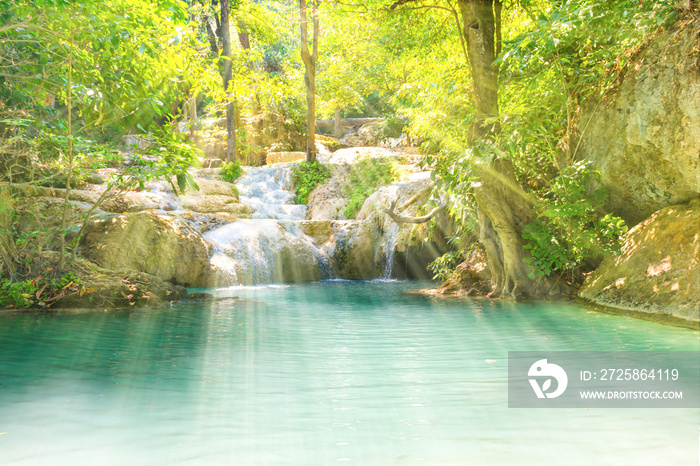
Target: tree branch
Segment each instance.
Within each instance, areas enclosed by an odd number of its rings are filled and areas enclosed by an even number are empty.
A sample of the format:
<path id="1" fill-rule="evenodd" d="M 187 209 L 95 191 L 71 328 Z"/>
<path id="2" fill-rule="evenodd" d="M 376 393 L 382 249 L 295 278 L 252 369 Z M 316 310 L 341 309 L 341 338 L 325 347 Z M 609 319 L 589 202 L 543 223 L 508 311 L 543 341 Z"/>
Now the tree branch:
<path id="1" fill-rule="evenodd" d="M 409 223 L 416 224 L 425 223 L 429 221 L 447 206 L 442 205 L 435 208 L 429 213 L 425 215 L 418 217 L 409 216 L 401 215 L 395 212 L 397 202 L 396 198 L 391 204 L 390 208 L 383 210 L 389 217 L 397 223 Z"/>

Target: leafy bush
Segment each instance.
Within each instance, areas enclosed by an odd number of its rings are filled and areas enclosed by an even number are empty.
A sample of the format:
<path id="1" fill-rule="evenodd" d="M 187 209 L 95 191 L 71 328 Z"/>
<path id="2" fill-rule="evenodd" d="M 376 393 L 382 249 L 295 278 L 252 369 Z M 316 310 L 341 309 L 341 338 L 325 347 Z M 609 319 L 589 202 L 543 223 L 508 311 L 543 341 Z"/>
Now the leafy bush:
<path id="1" fill-rule="evenodd" d="M 189 171 L 189 167 L 198 166 L 201 152 L 190 143 L 186 141 L 186 136 L 178 133 L 170 133 L 166 127 L 152 131 L 153 142 L 143 151 L 147 157 L 140 157 L 137 163 L 126 173 L 141 185 L 146 181 L 153 179 L 166 179 L 170 184 L 176 193 L 178 187 L 182 194 L 189 188 L 200 190 Z M 172 181 L 173 176 L 176 182 Z"/>
<path id="2" fill-rule="evenodd" d="M 30 306 L 36 303 L 51 303 L 59 299 L 64 296 L 67 288 L 73 286 L 77 287 L 83 284 L 72 272 L 64 274 L 57 278 L 39 277 L 18 282 L 9 280 L 5 278 L 0 279 L 0 307 L 23 307 Z"/>
<path id="3" fill-rule="evenodd" d="M 530 278 L 554 273 L 561 274 L 571 274 L 573 280 L 578 269 L 589 260 L 618 251 L 623 236 L 627 229 L 624 220 L 609 214 L 602 217 L 597 214 L 608 194 L 601 189 L 590 195 L 585 190 L 591 179 L 600 175 L 596 172 L 587 168 L 584 163 L 580 162 L 565 169 L 552 181 L 550 186 L 544 193 L 545 199 L 544 208 L 535 221 L 524 228 L 523 237 L 527 242 L 524 247 L 530 251 L 531 257 L 523 259 L 531 266 Z"/>
<path id="4" fill-rule="evenodd" d="M 226 181 L 232 183 L 239 179 L 243 175 L 244 171 L 239 161 L 236 160 L 232 162 L 228 162 L 223 165 L 220 173 L 222 178 Z"/>
<path id="5" fill-rule="evenodd" d="M 378 158 L 372 159 L 367 158 L 359 161 L 352 166 L 349 178 L 345 188 L 346 195 L 349 200 L 344 212 L 346 219 L 354 218 L 362 207 L 366 199 L 380 187 L 390 184 L 398 179 L 399 175 L 396 162 Z"/>
<path id="6" fill-rule="evenodd" d="M 0 282 L 0 307 L 20 307 L 32 304 L 33 300 L 33 296 L 38 290 L 38 288 L 32 280 L 28 280 L 20 282 L 14 282 L 3 278 Z"/>
<path id="7" fill-rule="evenodd" d="M 458 250 L 454 251 L 449 251 L 436 259 L 428 265 L 428 269 L 434 274 L 433 279 L 443 282 L 453 277 L 456 266 L 463 262 L 466 258 L 469 252 L 468 250 Z"/>
<path id="8" fill-rule="evenodd" d="M 328 168 L 317 161 L 310 163 L 304 161 L 294 166 L 292 174 L 292 179 L 293 185 L 297 192 L 296 202 L 299 204 L 307 204 L 308 197 L 313 190 L 331 176 Z"/>
<path id="9" fill-rule="evenodd" d="M 377 132 L 380 140 L 384 140 L 388 138 L 399 138 L 408 124 L 408 120 L 400 115 L 394 114 L 385 117 L 377 126 Z"/>

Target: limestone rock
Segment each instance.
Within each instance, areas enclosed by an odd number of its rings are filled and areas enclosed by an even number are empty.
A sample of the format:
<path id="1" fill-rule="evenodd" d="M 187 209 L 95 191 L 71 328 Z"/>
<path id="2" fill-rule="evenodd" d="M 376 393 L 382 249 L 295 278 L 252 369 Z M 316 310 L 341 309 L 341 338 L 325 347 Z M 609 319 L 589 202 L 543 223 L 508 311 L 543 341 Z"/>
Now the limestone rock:
<path id="1" fill-rule="evenodd" d="M 195 180 L 200 190 L 188 190 L 182 195 L 178 197 L 179 204 L 183 209 L 200 213 L 228 213 L 241 218 L 246 218 L 250 216 L 250 209 L 238 201 L 238 192 L 235 186 L 228 182 L 222 180 L 209 178 L 196 177 Z"/>
<path id="2" fill-rule="evenodd" d="M 340 140 L 340 143 L 347 146 L 375 146 L 379 143 L 378 134 L 379 136 L 378 122 L 371 122 L 358 127 L 351 127 L 348 129 Z"/>
<path id="3" fill-rule="evenodd" d="M 324 243 L 328 242 L 333 234 L 333 225 L 331 221 L 327 220 L 321 220 L 319 221 L 302 221 L 299 225 L 303 233 L 314 239 L 319 245 L 323 245 Z"/>
<path id="4" fill-rule="evenodd" d="M 307 212 L 307 216 L 312 220 L 340 220 L 345 219 L 345 209 L 348 203 L 347 199 L 343 198 L 330 198 L 319 201 L 310 206 L 309 210 Z"/>
<path id="5" fill-rule="evenodd" d="M 84 237 L 84 256 L 106 269 L 144 272 L 155 276 L 160 279 L 195 287 L 209 267 L 209 247 L 198 232 L 181 219 L 152 213 L 143 212 L 118 215 L 110 219 L 98 220 L 88 225 Z"/>
<path id="6" fill-rule="evenodd" d="M 243 218 L 250 216 L 250 211 L 244 204 L 240 203 L 237 199 L 230 196 L 214 195 L 207 195 L 203 196 L 193 195 L 186 195 L 179 198 L 179 201 L 182 208 L 195 212 L 204 213 L 210 213 L 223 212 L 230 213 Z"/>
<path id="7" fill-rule="evenodd" d="M 334 245 L 332 259 L 338 277 L 346 279 L 368 279 L 381 277 L 383 269 L 380 255 L 374 246 L 379 242 L 378 229 L 370 222 L 366 221 L 360 222 L 347 220 L 334 222 L 334 232 L 332 239 Z"/>
<path id="8" fill-rule="evenodd" d="M 591 160 L 594 167 L 602 172 L 602 184 L 610 193 L 606 207 L 627 221 L 628 225 L 635 225 L 662 207 L 687 202 L 700 193 L 700 73 L 692 69 L 690 51 L 700 47 L 700 38 L 696 28 L 690 27 L 682 33 L 671 31 L 663 33 L 642 52 L 637 66 L 627 72 L 617 94 L 599 104 L 591 103 L 581 117 L 582 143 L 578 154 Z"/>
<path id="9" fill-rule="evenodd" d="M 431 180 L 421 180 L 417 181 L 401 182 L 385 186 L 380 188 L 368 198 L 366 200 L 356 217 L 359 221 L 368 218 L 373 214 L 388 209 L 393 201 L 397 199 L 397 206 L 401 207 L 408 201 L 421 192 L 425 191 L 423 199 L 417 200 L 407 207 L 402 213 L 406 215 L 414 215 L 417 211 L 428 198 L 430 193 L 428 190 L 431 184 Z M 387 220 L 390 220 L 387 216 Z"/>
<path id="10" fill-rule="evenodd" d="M 483 294 L 488 293 L 492 290 L 491 281 L 491 275 L 486 256 L 484 252 L 478 249 L 469 252 L 466 259 L 462 263 L 457 266 L 456 271 L 459 277 L 459 280 L 463 287 L 468 290 L 475 289 Z"/>
<path id="11" fill-rule="evenodd" d="M 196 177 L 195 181 L 199 187 L 199 191 L 191 190 L 184 193 L 187 195 L 218 195 L 231 197 L 237 200 L 238 193 L 234 185 L 225 181 L 217 179 Z"/>
<path id="12" fill-rule="evenodd" d="M 669 315 L 696 323 L 700 322 L 700 199 L 696 199 L 687 204 L 663 208 L 628 232 L 620 256 L 606 258 L 599 267 L 586 280 L 578 295 L 593 303 L 623 310 L 637 311 L 650 314 Z"/>
<path id="13" fill-rule="evenodd" d="M 332 177 L 315 188 L 310 194 L 307 202 L 308 208 L 306 217 L 310 220 L 342 220 L 346 218 L 344 212 L 348 202 L 344 192 L 344 187 L 350 172 L 348 165 L 336 165 L 328 164 Z"/>
<path id="14" fill-rule="evenodd" d="M 333 221 L 333 233 L 329 240 L 333 247 L 333 261 L 339 277 L 352 279 L 386 277 L 407 277 L 430 278 L 426 271 L 426 266 L 449 249 L 445 237 L 452 232 L 452 223 L 446 215 L 437 217 L 437 229 L 431 230 L 429 224 L 398 224 L 381 211 L 389 208 L 393 200 L 398 200 L 397 205 L 403 207 L 402 214 L 416 216 L 418 211 L 427 201 L 430 195 L 430 180 L 418 180 L 393 184 L 381 188 L 366 200 L 355 221 Z"/>
<path id="15" fill-rule="evenodd" d="M 106 198 L 101 205 L 102 209 L 108 212 L 116 213 L 133 212 L 139 212 L 151 210 L 175 211 L 178 207 L 175 197 L 169 194 L 145 192 L 141 192 L 128 192 L 121 195 Z"/>

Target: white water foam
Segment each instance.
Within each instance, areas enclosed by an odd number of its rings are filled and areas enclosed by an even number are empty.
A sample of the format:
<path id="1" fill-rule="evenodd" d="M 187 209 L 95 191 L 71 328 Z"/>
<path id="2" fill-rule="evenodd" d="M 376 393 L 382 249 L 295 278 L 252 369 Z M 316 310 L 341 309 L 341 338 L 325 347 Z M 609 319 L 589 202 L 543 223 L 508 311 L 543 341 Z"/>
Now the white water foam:
<path id="1" fill-rule="evenodd" d="M 222 285 L 246 285 L 313 280 L 332 278 L 330 262 L 315 240 L 303 232 L 298 222 L 305 220 L 307 206 L 295 204 L 291 179 L 292 167 L 287 164 L 273 167 L 249 167 L 237 184 L 240 193 L 239 200 L 251 209 L 251 219 L 243 219 L 210 231 L 202 236 L 215 248 L 210 264 L 217 270 Z"/>

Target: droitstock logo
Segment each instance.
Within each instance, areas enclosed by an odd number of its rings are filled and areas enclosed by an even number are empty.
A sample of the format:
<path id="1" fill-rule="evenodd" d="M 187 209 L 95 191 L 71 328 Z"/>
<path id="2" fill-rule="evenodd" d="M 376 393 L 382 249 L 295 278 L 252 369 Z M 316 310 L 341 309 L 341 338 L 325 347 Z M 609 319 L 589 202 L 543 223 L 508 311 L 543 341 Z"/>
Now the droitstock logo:
<path id="1" fill-rule="evenodd" d="M 700 408 L 700 359 L 697 351 L 508 351 L 508 408 Z"/>
<path id="2" fill-rule="evenodd" d="M 566 390 L 568 383 L 568 378 L 566 372 L 558 365 L 552 363 L 548 363 L 546 359 L 542 359 L 535 362 L 530 368 L 528 372 L 528 377 L 535 377 L 528 380 L 538 398 L 555 398 L 561 395 Z M 552 379 L 555 379 L 557 383 L 555 391 L 549 391 L 552 385 Z M 539 380 L 543 380 L 541 386 Z"/>

